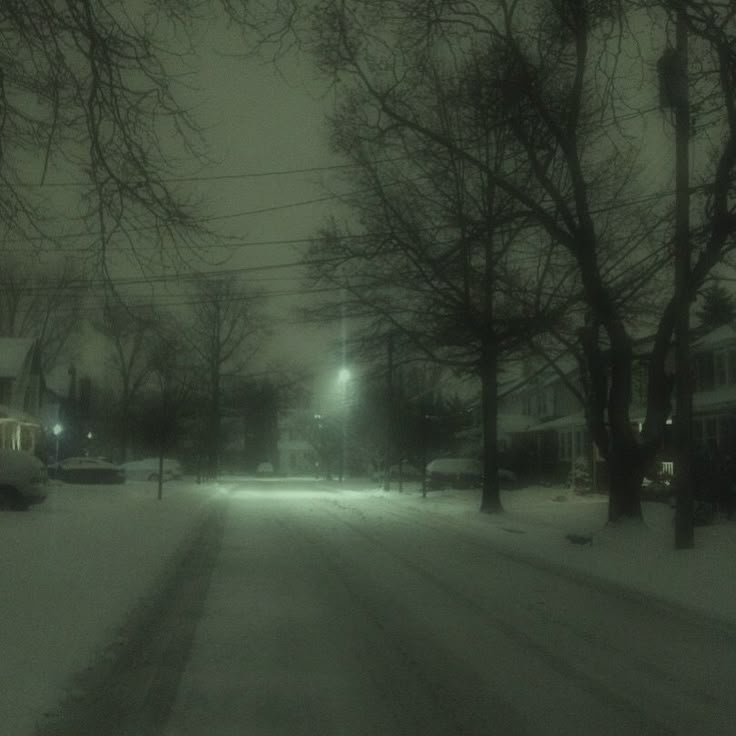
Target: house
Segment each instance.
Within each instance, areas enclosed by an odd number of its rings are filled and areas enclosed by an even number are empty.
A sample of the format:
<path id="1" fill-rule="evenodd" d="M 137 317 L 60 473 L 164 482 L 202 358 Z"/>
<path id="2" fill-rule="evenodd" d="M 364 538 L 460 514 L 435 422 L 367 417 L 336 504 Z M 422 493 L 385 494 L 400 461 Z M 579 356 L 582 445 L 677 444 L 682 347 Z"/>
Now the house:
<path id="1" fill-rule="evenodd" d="M 278 462 L 277 466 L 280 474 L 287 476 L 315 475 L 319 470 L 319 459 L 317 451 L 313 443 L 313 433 L 309 433 L 314 423 L 314 413 L 303 409 L 297 410 L 283 411 L 279 413 L 278 422 L 278 438 L 277 442 Z"/>
<path id="2" fill-rule="evenodd" d="M 600 458 L 592 442 L 587 428 L 582 404 L 570 387 L 580 385 L 579 374 L 573 360 L 562 360 L 558 366 L 565 379 L 550 367 L 525 366 L 523 374 L 499 387 L 499 437 L 509 445 L 500 447 L 510 456 L 509 465 L 520 469 L 528 475 L 557 480 L 565 478 L 577 458 L 586 458 L 594 469 L 600 466 Z M 736 455 L 736 329 L 729 324 L 706 332 L 693 332 L 691 355 L 694 377 L 692 442 L 695 447 L 706 446 Z M 630 416 L 632 423 L 641 427 L 645 417 L 647 374 L 647 359 L 651 346 L 651 338 L 636 340 Z"/>
<path id="3" fill-rule="evenodd" d="M 581 456 L 591 457 L 592 447 L 581 403 L 568 384 L 580 385 L 576 363 L 570 358 L 559 361 L 557 371 L 546 365 L 525 362 L 519 375 L 499 385 L 499 407 L 498 426 L 499 448 L 505 465 L 530 478 L 560 480 L 567 475 L 574 459 Z"/>
<path id="4" fill-rule="evenodd" d="M 44 387 L 38 343 L 34 338 L 2 337 L 0 341 L 0 447 L 36 452 L 43 438 L 43 428 L 41 418 Z"/>
<path id="5" fill-rule="evenodd" d="M 691 349 L 694 380 L 692 437 L 694 445 L 716 449 L 732 455 L 736 450 L 736 329 L 731 325 L 724 325 L 706 334 L 694 342 Z"/>

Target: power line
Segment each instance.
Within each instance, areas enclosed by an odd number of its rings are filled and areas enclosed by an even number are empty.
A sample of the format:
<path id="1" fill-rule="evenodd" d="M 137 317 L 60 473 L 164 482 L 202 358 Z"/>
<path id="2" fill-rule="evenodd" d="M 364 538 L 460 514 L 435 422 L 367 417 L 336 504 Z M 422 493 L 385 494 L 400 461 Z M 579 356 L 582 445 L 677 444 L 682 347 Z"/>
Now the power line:
<path id="1" fill-rule="evenodd" d="M 296 175 L 354 168 L 359 167 L 360 164 L 345 163 L 347 164 L 336 164 L 289 169 L 252 172 L 242 172 L 231 174 L 197 175 L 161 178 L 160 181 L 167 183 L 178 183 L 238 180 L 253 178 L 261 178 Z M 14 186 L 25 188 L 48 188 L 71 187 L 85 187 L 90 186 L 90 182 L 78 181 L 60 182 L 20 182 Z M 389 163 L 406 159 L 406 156 L 376 161 L 376 163 Z"/>
<path id="2" fill-rule="evenodd" d="M 344 163 L 286 169 L 280 169 L 252 172 L 240 172 L 232 174 L 220 174 L 204 175 L 200 174 L 185 176 L 162 177 L 159 181 L 166 183 L 182 183 L 220 181 L 236 181 L 250 179 L 298 175 L 355 168 L 359 168 L 362 164 L 352 163 Z M 661 111 L 659 105 L 641 110 L 633 111 L 581 126 L 584 129 L 588 127 L 598 129 L 617 125 L 621 122 Z M 86 187 L 90 186 L 90 182 L 69 180 L 54 182 L 18 182 L 14 186 L 22 188 L 49 188 Z M 392 163 L 411 159 L 409 155 L 377 160 L 374 164 Z M 7 185 L 0 184 L 0 189 L 7 188 Z"/>
<path id="3" fill-rule="evenodd" d="M 373 188 L 366 188 L 322 197 L 263 208 L 207 218 L 202 222 L 227 219 L 292 208 L 370 192 Z M 666 189 L 623 201 L 616 199 L 590 210 L 592 214 L 601 214 L 648 202 L 657 201 L 674 195 L 674 190 Z M 318 242 L 320 238 L 310 237 L 256 241 L 225 241 L 212 243 L 209 247 L 213 249 L 222 248 L 244 248 L 271 245 L 302 244 Z M 69 239 L 96 238 L 97 234 L 86 231 L 56 235 L 52 238 L 37 236 L 25 238 L 7 238 L 2 241 L 7 244 L 22 244 L 43 241 Z M 48 247 L 34 247 L 34 252 L 47 252 L 60 254 L 87 251 L 90 246 L 67 249 Z M 126 233 L 147 232 L 158 230 L 157 226 L 151 226 L 126 228 Z M 690 187 L 691 194 L 708 188 L 707 183 Z M 346 238 L 364 238 L 371 237 L 371 233 L 340 236 Z M 10 248 L 0 248 L 0 252 L 17 252 L 17 250 Z M 390 185 L 398 185 L 406 182 L 395 182 Z M 537 224 L 532 224 L 528 226 L 536 228 Z"/>

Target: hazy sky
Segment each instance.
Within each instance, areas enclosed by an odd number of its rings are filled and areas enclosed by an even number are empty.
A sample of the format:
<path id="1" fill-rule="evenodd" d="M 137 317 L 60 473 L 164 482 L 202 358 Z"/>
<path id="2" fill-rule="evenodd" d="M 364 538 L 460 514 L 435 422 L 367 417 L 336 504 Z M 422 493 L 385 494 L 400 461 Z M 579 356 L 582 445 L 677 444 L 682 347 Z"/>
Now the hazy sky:
<path id="1" fill-rule="evenodd" d="M 312 237 L 330 209 L 330 202 L 311 202 L 326 195 L 319 183 L 322 172 L 287 173 L 270 176 L 249 176 L 271 172 L 287 172 L 326 166 L 339 162 L 329 154 L 324 117 L 332 101 L 323 84 L 318 84 L 308 61 L 283 63 L 282 75 L 272 65 L 224 56 L 221 51 L 239 51 L 242 43 L 237 34 L 215 28 L 207 37 L 207 45 L 202 51 L 202 73 L 198 75 L 202 90 L 202 104 L 196 114 L 206 127 L 212 155 L 221 162 L 211 169 L 210 175 L 245 175 L 241 178 L 202 182 L 199 189 L 209 196 L 212 207 L 211 214 L 225 218 L 217 224 L 225 231 L 242 239 L 244 245 L 228 249 L 230 268 L 238 268 L 293 263 L 305 252 L 306 244 L 277 243 L 271 241 L 290 241 Z M 280 324 L 271 352 L 302 354 L 310 353 L 317 336 L 311 331 L 295 325 L 289 311 L 299 298 L 289 296 L 274 296 L 273 303 L 279 317 L 286 319 L 289 324 Z M 246 278 L 254 284 L 272 289 L 275 293 L 299 291 L 302 287 L 299 269 L 277 269 L 246 273 Z"/>
<path id="2" fill-rule="evenodd" d="M 243 241 L 242 245 L 228 249 L 228 267 L 236 269 L 294 263 L 305 252 L 306 244 L 272 242 L 311 238 L 329 212 L 332 202 L 312 202 L 326 196 L 320 182 L 323 172 L 266 174 L 324 167 L 340 162 L 329 153 L 324 117 L 333 100 L 324 82 L 319 82 L 308 59 L 288 59 L 280 64 L 280 73 L 273 64 L 228 56 L 244 49 L 240 34 L 215 25 L 205 37 L 201 52 L 201 70 L 196 80 L 201 89 L 196 116 L 205 127 L 211 155 L 219 162 L 204 174 L 212 176 L 233 175 L 239 178 L 200 182 L 196 190 L 208 196 L 211 206 L 210 215 L 222 218 L 217 227 Z M 279 323 L 271 354 L 308 354 L 316 347 L 318 355 L 321 351 L 315 332 L 294 325 L 290 312 L 299 297 L 278 294 L 303 289 L 298 268 L 276 269 L 246 273 L 245 278 L 255 285 L 269 288 L 274 292 L 273 303 L 278 317 L 286 319 L 288 324 Z"/>
<path id="3" fill-rule="evenodd" d="M 308 58 L 282 60 L 279 71 L 271 62 L 233 57 L 245 49 L 240 34 L 217 24 L 201 39 L 199 67 L 187 82 L 193 88 L 180 98 L 203 128 L 213 163 L 202 168 L 193 164 L 188 168 L 196 173 L 197 180 L 185 185 L 205 200 L 204 216 L 215 218 L 211 225 L 224 235 L 236 238 L 237 244 L 208 253 L 218 265 L 193 264 L 200 269 L 239 270 L 246 283 L 274 292 L 268 304 L 276 319 L 275 333 L 260 363 L 285 357 L 290 362 L 310 362 L 319 370 L 326 361 L 330 371 L 334 353 L 328 355 L 331 340 L 340 333 L 339 327 L 316 329 L 295 323 L 294 309 L 304 288 L 299 267 L 281 268 L 280 264 L 296 264 L 306 251 L 307 242 L 293 242 L 312 238 L 335 204 L 325 200 L 326 191 L 319 181 L 330 174 L 329 166 L 342 163 L 329 153 L 324 116 L 334 102 L 324 83 L 318 81 Z M 170 284 L 156 287 L 156 300 L 164 305 L 185 301 L 184 286 Z M 124 292 L 141 296 L 151 288 L 143 284 L 137 287 L 125 287 Z M 126 277 L 130 272 L 128 265 L 120 273 Z"/>

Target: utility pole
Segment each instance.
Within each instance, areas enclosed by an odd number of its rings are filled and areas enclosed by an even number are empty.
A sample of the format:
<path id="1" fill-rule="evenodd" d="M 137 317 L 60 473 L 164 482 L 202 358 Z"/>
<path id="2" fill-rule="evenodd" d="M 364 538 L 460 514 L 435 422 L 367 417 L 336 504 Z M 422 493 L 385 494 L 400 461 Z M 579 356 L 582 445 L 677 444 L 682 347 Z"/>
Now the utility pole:
<path id="1" fill-rule="evenodd" d="M 676 420 L 674 429 L 676 488 L 675 549 L 688 549 L 694 546 L 693 516 L 694 508 L 691 450 L 692 430 L 692 387 L 690 373 L 690 289 L 691 260 L 689 203 L 689 159 L 690 113 L 688 82 L 688 33 L 685 13 L 678 3 L 676 23 L 676 75 L 673 81 L 673 88 L 676 92 L 672 99 L 675 115 L 675 150 L 676 175 L 675 216 L 675 295 L 677 312 L 675 325 L 676 391 Z"/>
<path id="2" fill-rule="evenodd" d="M 385 454 L 384 461 L 385 470 L 384 471 L 384 482 L 383 489 L 386 491 L 390 490 L 390 472 L 392 452 L 393 430 L 394 425 L 393 418 L 394 414 L 393 377 L 393 352 L 394 348 L 393 339 L 393 333 L 388 334 L 387 353 L 386 420 Z"/>

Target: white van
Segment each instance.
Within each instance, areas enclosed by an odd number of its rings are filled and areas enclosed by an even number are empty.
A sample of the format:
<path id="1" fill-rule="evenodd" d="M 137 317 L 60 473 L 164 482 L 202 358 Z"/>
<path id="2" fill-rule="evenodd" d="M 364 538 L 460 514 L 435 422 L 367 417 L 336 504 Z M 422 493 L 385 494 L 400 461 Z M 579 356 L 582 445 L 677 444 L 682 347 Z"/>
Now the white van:
<path id="1" fill-rule="evenodd" d="M 46 497 L 47 471 L 42 461 L 30 453 L 25 451 L 0 448 L 0 509 L 25 510 L 32 504 L 42 502 Z"/>

